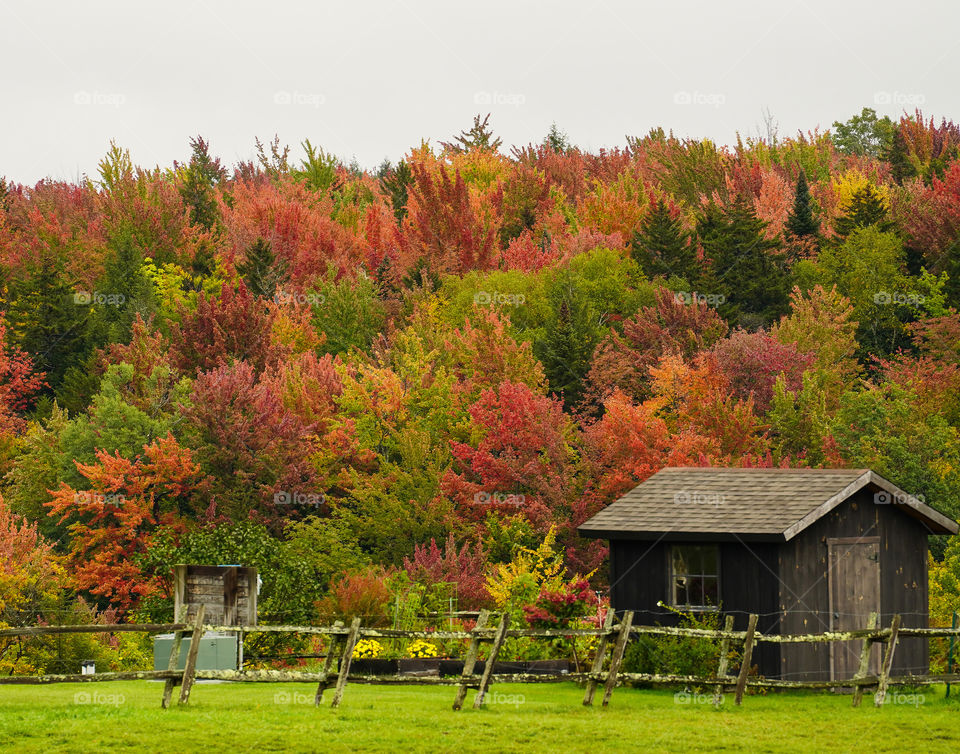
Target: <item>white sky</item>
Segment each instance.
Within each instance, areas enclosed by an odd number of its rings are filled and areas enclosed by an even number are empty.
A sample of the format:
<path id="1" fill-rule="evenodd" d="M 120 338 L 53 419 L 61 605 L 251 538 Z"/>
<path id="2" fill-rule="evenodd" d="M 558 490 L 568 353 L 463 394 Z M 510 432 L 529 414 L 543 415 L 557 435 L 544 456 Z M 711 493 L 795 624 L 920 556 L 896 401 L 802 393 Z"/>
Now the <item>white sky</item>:
<path id="1" fill-rule="evenodd" d="M 372 168 L 386 156 L 395 161 L 422 138 L 449 139 L 481 112 L 492 112 L 491 124 L 507 145 L 540 141 L 553 120 L 583 148 L 624 145 L 624 134 L 644 135 L 653 125 L 730 144 L 736 133 L 755 134 L 768 107 L 785 135 L 846 119 L 866 105 L 894 117 L 920 103 L 926 114 L 959 118 L 960 4 L 950 0 L 902 2 L 799 1 L 637 2 L 601 1 L 500 2 L 260 2 L 200 0 L 162 2 L 0 1 L 0 113 L 0 174 L 21 182 L 92 175 L 111 138 L 130 149 L 135 162 L 149 167 L 189 156 L 188 137 L 201 133 L 228 165 L 252 156 L 255 135 L 266 141 L 275 134 L 295 147 L 305 137 L 342 157 Z"/>

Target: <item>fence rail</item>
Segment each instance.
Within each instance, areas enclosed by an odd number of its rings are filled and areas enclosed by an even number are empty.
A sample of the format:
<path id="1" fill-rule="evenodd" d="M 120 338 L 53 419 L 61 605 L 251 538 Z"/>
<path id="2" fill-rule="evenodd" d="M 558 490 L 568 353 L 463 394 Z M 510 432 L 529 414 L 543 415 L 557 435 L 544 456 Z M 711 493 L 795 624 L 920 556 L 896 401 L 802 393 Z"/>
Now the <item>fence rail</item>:
<path id="1" fill-rule="evenodd" d="M 601 629 L 518 629 L 509 627 L 509 615 L 503 614 L 495 625 L 490 612 L 481 610 L 471 631 L 423 631 L 362 627 L 358 617 L 348 626 L 338 622 L 330 626 L 267 625 L 235 626 L 205 624 L 203 605 L 192 622 L 161 624 L 107 624 L 8 628 L 0 630 L 0 638 L 29 637 L 76 633 L 173 632 L 174 638 L 167 670 L 0 677 L 0 684 L 40 684 L 154 679 L 166 681 L 162 702 L 164 709 L 171 703 L 173 687 L 180 685 L 179 704 L 187 704 L 195 680 L 219 680 L 245 682 L 300 682 L 317 684 L 315 703 L 319 706 L 325 689 L 334 688 L 333 708 L 340 705 L 348 682 L 357 684 L 458 686 L 453 709 L 461 708 L 469 689 L 477 690 L 473 706 L 479 709 L 492 683 L 529 683 L 576 682 L 587 685 L 583 705 L 591 706 L 598 687 L 603 686 L 602 704 L 606 707 L 615 688 L 625 683 L 714 687 L 714 701 L 719 705 L 723 690 L 733 687 L 737 706 L 748 688 L 773 689 L 854 689 L 853 706 L 859 706 L 864 689 L 873 688 L 875 706 L 882 706 L 889 686 L 948 684 L 960 682 L 960 673 L 953 673 L 952 646 L 960 631 L 955 620 L 953 628 L 901 628 L 899 615 L 894 616 L 889 627 L 879 628 L 877 614 L 871 614 L 869 628 L 847 631 L 789 635 L 757 633 L 757 615 L 750 615 L 747 630 L 732 631 L 732 616 L 728 616 L 724 629 L 704 629 L 656 626 L 633 626 L 633 612 L 625 612 L 617 624 L 612 610 Z M 312 672 L 293 670 L 206 670 L 195 667 L 201 638 L 206 631 L 243 634 L 286 633 L 329 637 L 331 641 L 321 670 Z M 403 639 L 470 640 L 461 675 L 445 677 L 350 674 L 354 649 L 359 639 Z M 861 640 L 858 670 L 852 678 L 824 681 L 797 681 L 749 676 L 754 648 L 761 643 L 825 643 Z M 721 649 L 717 671 L 711 676 L 635 673 L 621 671 L 625 649 L 632 638 L 647 635 L 719 640 Z M 495 673 L 495 664 L 505 641 L 510 638 L 552 639 L 598 637 L 598 645 L 590 672 L 560 673 Z M 904 637 L 951 638 L 951 656 L 946 675 L 890 675 L 897 644 Z M 870 649 L 875 642 L 885 647 L 879 673 L 868 673 Z M 737 675 L 728 674 L 729 650 L 736 644 L 742 644 L 742 655 Z M 176 669 L 183 636 L 192 637 L 183 672 Z M 482 673 L 475 673 L 481 645 L 490 645 Z"/>

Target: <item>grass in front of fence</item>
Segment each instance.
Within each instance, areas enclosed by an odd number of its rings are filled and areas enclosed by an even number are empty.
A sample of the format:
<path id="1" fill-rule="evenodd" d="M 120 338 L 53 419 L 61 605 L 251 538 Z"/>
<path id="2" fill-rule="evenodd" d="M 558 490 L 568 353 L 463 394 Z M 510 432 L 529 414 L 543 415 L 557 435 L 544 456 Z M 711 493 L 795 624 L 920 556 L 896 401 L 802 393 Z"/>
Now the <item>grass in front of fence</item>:
<path id="1" fill-rule="evenodd" d="M 945 700 L 942 686 L 910 692 L 891 688 L 889 703 L 877 710 L 868 696 L 862 709 L 850 708 L 850 695 L 795 692 L 747 696 L 739 709 L 729 697 L 718 711 L 711 706 L 709 695 L 662 690 L 618 689 L 607 709 L 582 707 L 583 690 L 574 684 L 494 685 L 484 709 L 450 710 L 456 687 L 393 687 L 350 685 L 340 710 L 329 708 L 330 690 L 319 709 L 312 706 L 314 686 L 305 684 L 196 684 L 188 707 L 159 708 L 162 683 L 141 681 L 37 686 L 0 686 L 0 738 L 6 751 L 136 751 L 152 752 L 222 750 L 303 752 L 314 751 L 386 751 L 477 752 L 504 751 L 597 752 L 641 746 L 647 752 L 716 751 L 794 752 L 798 751 L 955 752 L 960 734 L 960 698 Z"/>

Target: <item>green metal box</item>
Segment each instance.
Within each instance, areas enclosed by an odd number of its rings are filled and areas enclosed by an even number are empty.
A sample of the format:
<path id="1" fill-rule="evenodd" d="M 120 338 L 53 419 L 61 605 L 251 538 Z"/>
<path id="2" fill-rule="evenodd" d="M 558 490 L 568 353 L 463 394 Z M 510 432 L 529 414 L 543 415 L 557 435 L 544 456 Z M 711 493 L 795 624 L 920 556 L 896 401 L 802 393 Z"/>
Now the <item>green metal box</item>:
<path id="1" fill-rule="evenodd" d="M 236 670 L 238 665 L 237 635 L 217 632 L 207 632 L 202 637 L 198 651 L 197 670 Z M 173 642 L 173 634 L 159 634 L 154 639 L 154 670 L 167 670 Z M 176 669 L 183 670 L 191 641 L 191 636 L 184 636 L 181 643 L 179 660 Z"/>

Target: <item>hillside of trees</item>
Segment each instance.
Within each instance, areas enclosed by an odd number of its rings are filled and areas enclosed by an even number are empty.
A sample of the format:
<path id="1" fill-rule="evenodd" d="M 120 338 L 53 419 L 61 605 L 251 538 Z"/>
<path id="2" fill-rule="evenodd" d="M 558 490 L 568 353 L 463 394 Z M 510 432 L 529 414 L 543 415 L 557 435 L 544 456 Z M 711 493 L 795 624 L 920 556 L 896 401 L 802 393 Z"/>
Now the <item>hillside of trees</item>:
<path id="1" fill-rule="evenodd" d="M 257 159 L 227 167 L 198 136 L 172 166 L 141 169 L 121 146 L 112 145 L 94 176 L 79 182 L 0 180 L 0 624 L 172 619 L 170 567 L 176 563 L 240 563 L 261 569 L 260 621 L 298 623 L 362 615 L 368 623 L 394 624 L 400 610 L 497 607 L 543 623 L 560 602 L 595 609 L 606 588 L 605 543 L 577 537 L 578 524 L 666 465 L 869 467 L 955 519 L 960 508 L 960 125 L 917 112 L 892 121 L 866 110 L 828 131 L 720 145 L 654 130 L 615 149 L 585 153 L 554 127 L 541 142 L 507 149 L 484 117 L 449 142 L 419 144 L 398 161 L 365 171 L 306 141 L 296 149 L 257 141 Z M 933 539 L 932 610 L 938 620 L 960 605 L 960 542 Z M 7 646 L 0 651 L 0 673 L 50 667 L 50 656 Z"/>

